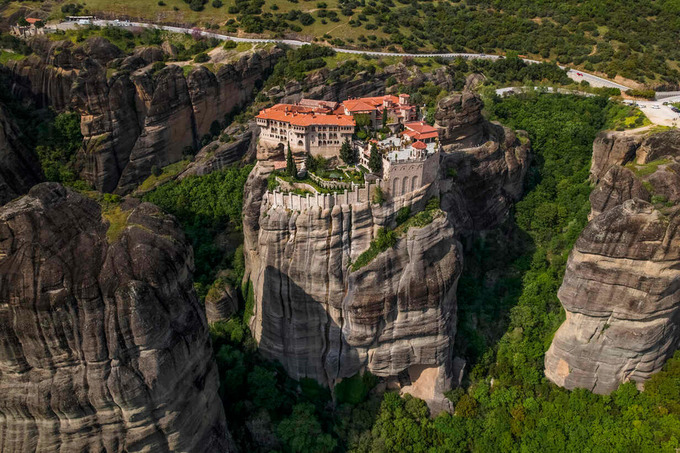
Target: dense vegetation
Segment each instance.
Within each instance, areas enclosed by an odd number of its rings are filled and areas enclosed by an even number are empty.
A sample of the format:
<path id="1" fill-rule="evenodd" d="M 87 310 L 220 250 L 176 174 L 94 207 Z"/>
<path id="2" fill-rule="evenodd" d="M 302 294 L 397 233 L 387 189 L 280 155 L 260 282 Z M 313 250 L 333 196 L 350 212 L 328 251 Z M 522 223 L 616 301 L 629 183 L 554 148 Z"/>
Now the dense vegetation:
<path id="1" fill-rule="evenodd" d="M 156 2 L 134 1 L 113 5 L 105 0 L 90 0 L 81 13 L 103 11 L 114 14 L 135 16 L 153 20 L 161 15 L 169 21 L 188 21 L 227 33 L 246 32 L 282 36 L 286 33 L 295 32 L 340 46 L 347 45 L 372 49 L 404 50 L 408 52 L 429 51 L 464 51 L 498 53 L 513 51 L 536 58 L 549 59 L 605 73 L 611 77 L 618 75 L 637 80 L 658 83 L 677 83 L 680 75 L 676 66 L 680 58 L 680 49 L 677 45 L 677 31 L 680 27 L 680 4 L 675 0 L 634 0 L 625 2 L 614 0 L 569 0 L 563 1 L 541 0 L 468 0 L 457 2 L 420 0 L 330 0 L 322 2 L 300 2 L 296 0 L 238 0 L 207 8 L 205 0 Z"/>
<path id="2" fill-rule="evenodd" d="M 242 251 L 237 245 L 242 241 L 238 234 L 241 230 L 241 214 L 244 184 L 252 168 L 252 164 L 241 168 L 233 167 L 203 176 L 191 176 L 179 181 L 170 181 L 144 196 L 144 200 L 152 202 L 178 218 L 192 243 L 194 250 L 195 268 L 195 285 L 200 296 L 205 296 L 219 271 L 227 271 L 226 279 L 238 286 L 243 275 L 243 260 Z M 237 233 L 235 238 L 224 237 Z"/>

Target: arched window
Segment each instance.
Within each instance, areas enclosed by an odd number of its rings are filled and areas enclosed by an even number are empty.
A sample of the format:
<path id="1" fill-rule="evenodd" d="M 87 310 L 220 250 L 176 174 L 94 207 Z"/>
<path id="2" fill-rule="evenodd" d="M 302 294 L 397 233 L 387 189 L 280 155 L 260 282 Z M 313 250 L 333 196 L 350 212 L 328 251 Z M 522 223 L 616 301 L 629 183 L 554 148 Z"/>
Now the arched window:
<path id="1" fill-rule="evenodd" d="M 418 177 L 417 175 L 412 177 L 412 183 L 411 190 L 414 191 L 418 188 Z"/>
<path id="2" fill-rule="evenodd" d="M 402 182 L 402 193 L 407 193 L 408 191 L 408 176 L 404 176 Z"/>
<path id="3" fill-rule="evenodd" d="M 298 146 L 303 146 L 303 141 L 301 140 L 298 141 Z"/>
<path id="4" fill-rule="evenodd" d="M 396 177 L 393 181 L 393 194 L 394 196 L 398 196 L 399 194 L 399 184 L 400 180 L 397 178 Z"/>

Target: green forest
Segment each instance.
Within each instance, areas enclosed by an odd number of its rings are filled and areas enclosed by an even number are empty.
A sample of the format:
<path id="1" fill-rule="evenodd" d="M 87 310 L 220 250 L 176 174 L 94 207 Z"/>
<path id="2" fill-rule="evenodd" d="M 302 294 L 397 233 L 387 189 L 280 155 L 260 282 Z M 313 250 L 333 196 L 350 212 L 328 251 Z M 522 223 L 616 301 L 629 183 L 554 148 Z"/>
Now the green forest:
<path id="1" fill-rule="evenodd" d="M 590 185 L 587 180 L 594 137 L 599 130 L 610 127 L 620 114 L 620 108 L 601 97 L 587 98 L 567 95 L 529 94 L 500 99 L 495 97 L 486 100 L 488 115 L 511 127 L 528 131 L 535 156 L 528 179 L 526 197 L 516 205 L 512 219 L 483 241 L 477 241 L 467 259 L 458 292 L 459 319 L 455 350 L 467 360 L 469 369 L 464 386 L 446 394 L 455 404 L 455 414 L 443 413 L 431 419 L 424 401 L 390 392 L 379 394 L 370 391 L 377 379 L 367 374 L 346 380 L 336 390 L 336 405 L 330 404 L 331 393 L 311 380 L 293 381 L 278 364 L 261 359 L 247 327 L 253 295 L 248 285 L 243 290 L 242 312 L 227 321 L 213 324 L 211 332 L 221 383 L 220 390 L 232 434 L 243 451 L 255 451 L 257 446 L 277 452 L 451 452 L 544 451 L 548 452 L 673 451 L 680 446 L 680 353 L 645 385 L 645 392 L 639 392 L 633 383 L 624 384 L 610 396 L 598 396 L 584 390 L 567 391 L 548 382 L 543 376 L 543 356 L 565 315 L 556 296 L 571 247 L 588 220 Z M 250 168 L 244 166 L 163 186 L 146 197 L 178 216 L 196 247 L 211 247 L 201 242 L 220 221 L 233 222 L 240 214 L 243 182 Z M 204 265 L 217 263 L 207 254 L 197 253 L 198 280 L 214 276 Z M 500 276 L 494 285 L 484 285 L 484 275 L 493 270 Z M 241 271 L 239 258 L 217 264 Z M 183 197 L 191 197 L 192 202 L 178 202 Z"/>
<path id="2" fill-rule="evenodd" d="M 680 28 L 680 3 L 676 0 L 561 0 L 474 0 L 452 1 L 412 0 L 329 0 L 321 2 L 292 0 L 219 0 L 208 4 L 204 0 L 182 1 L 157 2 L 153 0 L 137 0 L 120 5 L 102 0 L 56 6 L 50 17 L 59 18 L 75 9 L 81 14 L 104 12 L 110 15 L 123 14 L 153 21 L 162 16 L 192 26 L 199 26 L 223 33 L 250 33 L 281 37 L 294 33 L 308 40 L 323 41 L 336 46 L 411 52 L 479 52 L 505 54 L 512 51 L 535 58 L 574 65 L 585 70 L 597 71 L 613 77 L 618 75 L 641 82 L 659 86 L 678 83 L 680 55 L 677 32 Z M 24 2 L 5 0 L 0 5 L 12 11 Z"/>

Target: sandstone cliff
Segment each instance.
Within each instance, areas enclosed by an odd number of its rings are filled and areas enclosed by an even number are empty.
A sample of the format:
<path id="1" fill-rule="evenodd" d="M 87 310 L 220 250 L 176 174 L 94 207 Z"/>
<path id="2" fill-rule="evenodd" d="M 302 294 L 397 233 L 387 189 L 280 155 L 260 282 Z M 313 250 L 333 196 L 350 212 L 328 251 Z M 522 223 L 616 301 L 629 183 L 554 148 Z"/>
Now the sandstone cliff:
<path id="1" fill-rule="evenodd" d="M 631 380 L 641 384 L 660 368 L 680 345 L 680 195 L 680 152 L 677 132 L 670 131 L 652 135 L 613 133 L 602 134 L 595 140 L 591 177 L 600 182 L 591 195 L 592 219 L 579 238 L 569 258 L 563 283 L 558 295 L 567 313 L 567 319 L 557 332 L 545 358 L 546 376 L 555 383 L 568 388 L 583 387 L 599 393 L 608 393 L 616 389 L 620 383 Z"/>
<path id="2" fill-rule="evenodd" d="M 40 103 L 59 110 L 72 109 L 81 113 L 81 127 L 84 138 L 83 149 L 79 156 L 80 175 L 101 191 L 127 193 L 148 176 L 154 166 L 161 167 L 180 160 L 186 147 L 195 148 L 202 136 L 208 132 L 213 121 L 223 121 L 225 115 L 252 99 L 253 91 L 265 78 L 283 52 L 277 48 L 248 55 L 235 62 L 221 65 L 213 72 L 200 65 L 196 66 L 185 76 L 183 68 L 171 64 L 155 73 L 150 64 L 163 58 L 163 51 L 159 48 L 142 48 L 126 58 L 118 48 L 101 38 L 92 38 L 77 46 L 68 41 L 58 42 L 37 38 L 30 42 L 37 54 L 23 60 L 7 63 L 14 76 L 13 90 L 18 94 L 31 95 Z"/>
<path id="3" fill-rule="evenodd" d="M 4 106 L 0 103 L 0 206 L 26 192 L 42 179 L 42 171 L 34 153 L 23 144 L 20 132 L 17 126 L 12 120 Z"/>
<path id="4" fill-rule="evenodd" d="M 505 219 L 512 205 L 522 197 L 525 177 L 530 163 L 530 142 L 525 131 L 513 131 L 498 124 L 487 121 L 482 114 L 483 103 L 477 94 L 466 91 L 442 99 L 438 106 L 435 127 L 439 128 L 442 146 L 440 187 L 442 199 L 442 208 L 451 214 L 451 219 L 459 232 L 472 232 L 494 228 Z"/>
<path id="5" fill-rule="evenodd" d="M 338 80 L 330 80 L 331 70 L 325 68 L 311 73 L 301 81 L 295 80 L 288 81 L 285 85 L 272 87 L 267 91 L 267 95 L 275 102 L 288 103 L 297 103 L 303 98 L 320 99 L 330 101 L 340 102 L 351 98 L 382 95 L 395 89 L 400 85 L 411 88 L 418 88 L 429 82 L 448 90 L 456 89 L 456 83 L 452 77 L 445 68 L 439 68 L 431 72 L 423 72 L 416 66 L 408 66 L 403 63 L 385 66 L 383 69 L 374 73 L 364 71 L 351 75 L 353 77 L 339 76 Z M 386 83 L 392 77 L 397 83 L 390 88 Z"/>
<path id="6" fill-rule="evenodd" d="M 380 205 L 367 202 L 324 209 L 319 208 L 291 211 L 261 201 L 267 186 L 266 177 L 272 168 L 261 162 L 253 170 L 246 186 L 243 217 L 247 271 L 254 288 L 255 306 L 251 327 L 262 353 L 282 363 L 290 375 L 296 378 L 309 377 L 332 386 L 340 379 L 365 371 L 386 378 L 387 382 L 426 400 L 434 411 L 448 409 L 448 404 L 441 394 L 452 387 L 456 308 L 455 291 L 462 264 L 462 249 L 458 241 L 459 236 L 495 226 L 505 218 L 511 203 L 521 196 L 524 178 L 529 162 L 529 144 L 525 133 L 516 133 L 485 120 L 481 114 L 482 102 L 475 94 L 467 93 L 442 100 L 450 107 L 465 99 L 465 115 L 454 107 L 445 109 L 438 120 L 452 129 L 463 128 L 473 140 L 447 144 L 441 157 L 440 174 L 432 185 Z M 394 228 L 397 211 L 410 205 L 412 214 L 422 209 L 426 199 L 441 196 L 442 215 L 423 228 L 412 228 L 392 247 L 380 253 L 365 266 L 355 269 L 350 265 L 367 249 L 380 228 Z"/>
<path id="7" fill-rule="evenodd" d="M 140 451 L 233 451 L 225 423 L 223 408 L 217 395 L 218 377 L 212 354 L 205 315 L 192 288 L 193 251 L 176 221 L 151 204 L 130 200 L 103 212 L 98 203 L 53 183 L 36 185 L 29 194 L 0 208 L 0 328 L 3 333 L 0 345 L 0 448 L 3 452 Z"/>
<path id="8" fill-rule="evenodd" d="M 259 163 L 247 181 L 244 214 L 244 226 L 246 261 L 255 296 L 255 307 L 251 328 L 263 354 L 279 361 L 293 378 L 309 377 L 331 386 L 340 379 L 366 371 L 402 384 L 437 410 L 448 408 L 442 393 L 451 387 L 451 361 L 456 319 L 455 291 L 462 264 L 461 249 L 447 216 L 443 214 L 422 228 L 411 228 L 393 247 L 381 253 L 365 266 L 353 271 L 350 266 L 368 247 L 380 227 L 393 227 L 395 214 L 403 206 L 411 206 L 413 211 L 420 210 L 432 192 L 426 188 L 382 206 L 368 203 L 338 206 L 331 209 L 314 208 L 299 212 L 255 202 L 266 187 L 267 169 Z"/>

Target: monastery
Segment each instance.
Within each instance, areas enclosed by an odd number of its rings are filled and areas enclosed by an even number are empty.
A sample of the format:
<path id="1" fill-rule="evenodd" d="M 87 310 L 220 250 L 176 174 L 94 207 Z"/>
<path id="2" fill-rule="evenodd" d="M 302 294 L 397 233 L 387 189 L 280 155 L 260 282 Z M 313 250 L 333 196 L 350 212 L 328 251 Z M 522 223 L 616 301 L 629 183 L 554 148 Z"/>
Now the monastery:
<path id="1" fill-rule="evenodd" d="M 382 157 L 382 170 L 379 180 L 380 186 L 392 196 L 396 197 L 404 195 L 431 183 L 436 179 L 439 166 L 439 131 L 423 121 L 417 121 L 417 108 L 410 104 L 410 98 L 406 93 L 398 96 L 390 95 L 346 100 L 340 103 L 328 101 L 305 99 L 296 104 L 279 104 L 261 111 L 256 118 L 260 130 L 260 144 L 271 148 L 290 145 L 291 151 L 297 155 L 306 154 L 328 158 L 337 157 L 344 142 L 349 141 L 357 151 L 360 164 L 369 169 L 371 148 L 375 145 Z M 358 115 L 366 115 L 370 118 L 369 127 L 375 130 L 383 129 L 383 117 L 386 116 L 389 136 L 383 140 L 353 141 Z"/>

